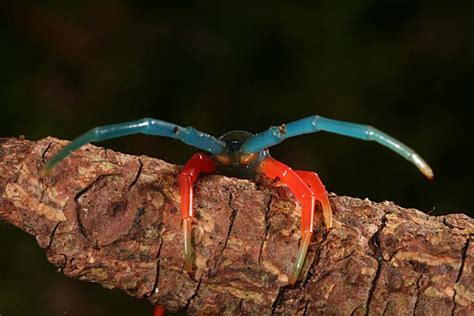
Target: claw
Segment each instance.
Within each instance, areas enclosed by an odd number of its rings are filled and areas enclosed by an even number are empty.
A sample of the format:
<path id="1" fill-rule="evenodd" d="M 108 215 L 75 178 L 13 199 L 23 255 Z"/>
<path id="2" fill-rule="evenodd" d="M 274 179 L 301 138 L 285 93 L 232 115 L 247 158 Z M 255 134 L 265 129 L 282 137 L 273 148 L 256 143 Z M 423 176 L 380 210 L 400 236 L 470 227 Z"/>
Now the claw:
<path id="1" fill-rule="evenodd" d="M 294 268 L 293 273 L 290 278 L 288 282 L 288 283 L 292 285 L 295 284 L 300 274 L 303 267 L 307 252 L 309 245 L 311 241 L 312 233 L 308 232 L 304 232 L 302 237 L 297 255 L 297 257 Z"/>
<path id="2" fill-rule="evenodd" d="M 328 201 L 322 201 L 320 200 L 322 206 L 323 216 L 323 220 L 326 227 L 326 231 L 329 231 L 332 226 L 332 210 L 330 205 Z"/>

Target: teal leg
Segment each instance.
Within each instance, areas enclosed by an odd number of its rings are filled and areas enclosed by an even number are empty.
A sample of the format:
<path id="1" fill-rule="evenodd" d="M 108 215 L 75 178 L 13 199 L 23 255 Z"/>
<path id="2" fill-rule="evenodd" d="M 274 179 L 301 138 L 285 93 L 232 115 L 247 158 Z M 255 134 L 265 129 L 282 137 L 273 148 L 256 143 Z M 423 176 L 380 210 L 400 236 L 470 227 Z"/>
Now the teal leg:
<path id="1" fill-rule="evenodd" d="M 324 131 L 360 139 L 370 141 L 374 141 L 392 150 L 417 166 L 424 175 L 429 178 L 433 177 L 432 169 L 429 166 L 416 152 L 396 139 L 371 126 L 352 123 L 329 119 L 319 116 L 313 116 L 276 127 L 271 127 L 267 130 L 254 136 L 245 142 L 242 146 L 242 153 L 249 153 L 257 152 L 277 144 L 288 138 L 304 134 Z"/>
<path id="2" fill-rule="evenodd" d="M 213 154 L 220 154 L 225 148 L 225 143 L 210 135 L 198 131 L 190 126 L 186 128 L 163 121 L 150 118 L 144 118 L 139 120 L 109 125 L 94 128 L 85 133 L 74 140 L 66 146 L 55 156 L 48 162 L 43 171 L 45 174 L 58 163 L 69 155 L 75 150 L 88 143 L 101 141 L 139 133 L 158 136 L 163 136 L 181 140 L 182 142 Z"/>

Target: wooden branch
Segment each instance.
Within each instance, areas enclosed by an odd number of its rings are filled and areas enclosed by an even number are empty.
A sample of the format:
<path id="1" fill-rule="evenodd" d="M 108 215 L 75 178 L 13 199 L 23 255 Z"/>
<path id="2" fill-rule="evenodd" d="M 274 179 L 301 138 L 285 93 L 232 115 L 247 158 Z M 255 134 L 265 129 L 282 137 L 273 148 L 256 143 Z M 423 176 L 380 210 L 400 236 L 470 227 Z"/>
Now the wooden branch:
<path id="1" fill-rule="evenodd" d="M 153 303 L 159 303 L 173 311 L 186 309 L 192 314 L 246 314 L 259 315 L 275 313 L 306 315 L 407 315 L 474 315 L 474 249 L 473 244 L 474 220 L 462 214 L 434 217 L 412 209 L 404 209 L 390 202 L 379 203 L 346 197 L 331 196 L 335 221 L 333 229 L 325 235 L 320 228 L 308 254 L 301 281 L 294 286 L 286 286 L 293 265 L 299 240 L 299 207 L 288 189 L 262 180 L 256 182 L 218 176 L 203 176 L 196 186 L 196 219 L 193 230 L 196 255 L 194 272 L 190 276 L 182 271 L 183 263 L 178 189 L 176 181 L 180 167 L 153 158 L 131 156 L 88 145 L 57 166 L 48 177 L 42 178 L 38 174 L 45 161 L 65 145 L 65 141 L 49 138 L 36 142 L 12 138 L 0 140 L 0 217 L 36 237 L 39 246 L 45 250 L 49 261 L 60 268 L 64 275 L 86 281 L 99 283 L 108 288 L 120 288 L 135 297 L 146 297 Z"/>

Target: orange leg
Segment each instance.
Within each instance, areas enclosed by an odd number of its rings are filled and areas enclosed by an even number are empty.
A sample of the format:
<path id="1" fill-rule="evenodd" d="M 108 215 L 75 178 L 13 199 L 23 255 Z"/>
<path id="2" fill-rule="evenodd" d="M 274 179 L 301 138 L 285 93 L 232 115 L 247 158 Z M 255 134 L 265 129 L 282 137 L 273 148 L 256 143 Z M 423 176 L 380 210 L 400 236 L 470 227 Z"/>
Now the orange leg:
<path id="1" fill-rule="evenodd" d="M 312 190 L 314 194 L 316 199 L 320 202 L 322 206 L 324 223 L 326 227 L 326 229 L 330 229 L 332 226 L 332 212 L 328 197 L 328 194 L 326 190 L 317 173 L 308 171 L 298 171 L 298 170 L 294 172 L 296 172 L 306 183 Z"/>
<path id="2" fill-rule="evenodd" d="M 301 240 L 293 273 L 289 280 L 289 284 L 294 284 L 297 280 L 303 266 L 306 255 L 311 239 L 313 232 L 314 206 L 315 206 L 315 195 L 312 190 L 296 172 L 284 164 L 270 157 L 263 160 L 260 166 L 260 172 L 272 179 L 278 179 L 287 185 L 300 203 L 302 208 L 301 223 Z"/>
<path id="3" fill-rule="evenodd" d="M 181 208 L 183 224 L 184 253 L 185 257 L 185 271 L 192 272 L 193 248 L 191 238 L 191 226 L 194 213 L 193 207 L 194 197 L 194 191 L 193 187 L 200 173 L 213 173 L 216 169 L 216 165 L 213 159 L 210 157 L 201 153 L 195 153 L 186 164 L 179 175 L 179 181 L 181 200 Z"/>

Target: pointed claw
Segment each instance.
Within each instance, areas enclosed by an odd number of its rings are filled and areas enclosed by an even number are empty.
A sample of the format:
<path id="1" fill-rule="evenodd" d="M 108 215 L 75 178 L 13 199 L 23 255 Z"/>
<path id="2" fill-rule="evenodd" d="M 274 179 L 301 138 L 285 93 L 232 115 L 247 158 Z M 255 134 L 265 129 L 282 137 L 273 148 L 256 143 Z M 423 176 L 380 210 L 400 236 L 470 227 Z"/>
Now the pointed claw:
<path id="1" fill-rule="evenodd" d="M 302 237 L 297 255 L 297 257 L 293 273 L 288 282 L 290 285 L 295 284 L 300 274 L 303 267 L 307 252 L 311 239 L 312 235 L 313 234 L 309 232 L 305 232 Z"/>
<path id="2" fill-rule="evenodd" d="M 330 231 L 329 230 L 332 226 L 332 210 L 330 205 L 328 201 L 326 202 L 321 202 L 322 206 L 323 214 L 323 220 L 326 227 L 326 231 Z"/>
<path id="3" fill-rule="evenodd" d="M 192 272 L 193 260 L 193 253 L 191 228 L 192 226 L 192 218 L 187 218 L 183 219 L 183 226 L 184 248 L 184 252 L 185 260 L 184 269 L 188 272 Z"/>

